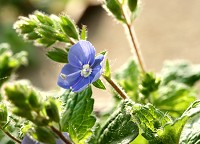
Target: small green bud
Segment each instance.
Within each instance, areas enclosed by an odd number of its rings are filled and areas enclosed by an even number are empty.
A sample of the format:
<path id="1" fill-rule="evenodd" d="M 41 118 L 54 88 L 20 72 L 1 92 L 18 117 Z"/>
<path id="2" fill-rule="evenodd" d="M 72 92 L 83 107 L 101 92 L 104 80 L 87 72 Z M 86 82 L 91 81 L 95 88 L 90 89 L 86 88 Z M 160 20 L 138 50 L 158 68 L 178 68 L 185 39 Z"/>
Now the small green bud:
<path id="1" fill-rule="evenodd" d="M 137 8 L 138 4 L 138 1 L 140 0 L 128 0 L 128 5 L 131 12 L 135 12 Z"/>
<path id="2" fill-rule="evenodd" d="M 40 110 L 38 109 L 41 109 L 41 105 L 39 101 L 38 95 L 33 89 L 30 94 L 28 99 L 29 103 L 30 104 L 32 108 Z"/>
<path id="3" fill-rule="evenodd" d="M 46 15 L 41 12 L 37 11 L 35 12 L 34 13 L 39 21 L 43 24 L 51 26 L 53 25 L 53 21 Z"/>
<path id="4" fill-rule="evenodd" d="M 59 114 L 58 107 L 54 99 L 50 98 L 52 99 L 49 99 L 49 101 L 46 105 L 45 107 L 46 111 L 47 114 L 52 121 L 59 122 L 60 120 Z"/>
<path id="5" fill-rule="evenodd" d="M 20 108 L 16 108 L 12 110 L 13 114 L 17 115 L 21 117 L 23 117 L 31 121 L 33 121 L 34 117 L 34 116 L 30 110 L 22 109 L 23 108 L 18 109 Z"/>
<path id="6" fill-rule="evenodd" d="M 0 103 L 0 125 L 3 126 L 7 123 L 8 113 L 6 105 L 2 103 Z"/>
<path id="7" fill-rule="evenodd" d="M 30 110 L 30 107 L 27 101 L 30 91 L 28 87 L 29 83 L 26 81 L 15 81 L 17 82 L 8 83 L 4 88 L 5 94 L 12 103 L 18 107 L 23 109 Z"/>
<path id="8" fill-rule="evenodd" d="M 51 144 L 55 144 L 55 137 L 53 133 L 52 133 L 50 129 L 43 127 L 36 127 L 35 130 L 36 133 L 35 133 L 38 140 L 39 141 L 45 143 Z"/>

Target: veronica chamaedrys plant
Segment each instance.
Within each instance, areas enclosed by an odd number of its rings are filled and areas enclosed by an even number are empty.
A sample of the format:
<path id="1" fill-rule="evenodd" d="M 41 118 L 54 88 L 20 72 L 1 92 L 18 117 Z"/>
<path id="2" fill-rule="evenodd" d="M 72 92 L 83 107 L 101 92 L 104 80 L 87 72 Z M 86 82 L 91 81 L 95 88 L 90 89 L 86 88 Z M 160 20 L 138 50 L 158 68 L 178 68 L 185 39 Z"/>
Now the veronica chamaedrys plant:
<path id="1" fill-rule="evenodd" d="M 69 63 L 65 65 L 62 69 L 58 79 L 58 85 L 63 88 L 68 89 L 72 89 L 73 92 L 80 92 L 90 84 L 98 80 L 100 77 L 103 71 L 102 64 L 103 64 L 104 56 L 100 53 L 96 58 L 95 56 L 96 52 L 95 49 L 89 41 L 81 40 L 70 48 L 68 55 L 68 59 Z"/>

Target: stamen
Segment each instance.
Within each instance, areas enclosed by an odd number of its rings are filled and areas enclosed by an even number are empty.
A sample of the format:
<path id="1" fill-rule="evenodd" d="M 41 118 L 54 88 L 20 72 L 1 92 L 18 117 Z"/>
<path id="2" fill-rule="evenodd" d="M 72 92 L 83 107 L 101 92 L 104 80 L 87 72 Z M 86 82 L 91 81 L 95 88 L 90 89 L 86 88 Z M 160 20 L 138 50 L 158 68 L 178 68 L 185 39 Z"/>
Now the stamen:
<path id="1" fill-rule="evenodd" d="M 81 76 L 86 77 L 87 77 L 91 74 L 92 70 L 89 65 L 90 64 L 85 64 L 84 66 L 83 64 L 83 69 L 81 71 Z"/>
<path id="2" fill-rule="evenodd" d="M 62 79 L 66 79 L 67 77 L 65 74 L 61 73 L 60 76 Z"/>

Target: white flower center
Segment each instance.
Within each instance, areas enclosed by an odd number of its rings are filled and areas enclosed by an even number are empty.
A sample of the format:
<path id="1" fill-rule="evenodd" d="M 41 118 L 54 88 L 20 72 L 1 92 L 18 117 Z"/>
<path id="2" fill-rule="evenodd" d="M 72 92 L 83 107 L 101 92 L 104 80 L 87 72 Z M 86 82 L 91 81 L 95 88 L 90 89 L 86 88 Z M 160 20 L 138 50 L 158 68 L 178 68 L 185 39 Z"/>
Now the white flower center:
<path id="1" fill-rule="evenodd" d="M 87 77 L 91 74 L 92 70 L 89 65 L 90 64 L 86 64 L 84 65 L 83 66 L 83 67 L 81 71 L 81 76 L 86 77 Z"/>

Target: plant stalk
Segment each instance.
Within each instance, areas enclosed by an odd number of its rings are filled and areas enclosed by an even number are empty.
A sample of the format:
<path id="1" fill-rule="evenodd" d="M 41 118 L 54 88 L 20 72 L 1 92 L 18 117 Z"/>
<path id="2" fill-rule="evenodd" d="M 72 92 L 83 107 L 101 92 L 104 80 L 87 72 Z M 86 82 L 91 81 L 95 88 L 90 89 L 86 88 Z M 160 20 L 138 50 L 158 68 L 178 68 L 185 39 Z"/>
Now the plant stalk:
<path id="1" fill-rule="evenodd" d="M 67 140 L 63 134 L 61 133 L 63 132 L 61 132 L 54 127 L 55 126 L 50 126 L 51 130 L 55 133 L 67 144 L 73 144 L 68 140 Z"/>
<path id="2" fill-rule="evenodd" d="M 104 75 L 103 76 L 105 79 L 113 88 L 121 97 L 122 99 L 126 99 L 129 97 L 127 95 L 122 89 L 115 81 L 108 77 Z"/>
<path id="3" fill-rule="evenodd" d="M 142 72 L 145 72 L 144 62 L 143 61 L 142 56 L 139 50 L 140 50 L 139 45 L 137 41 L 137 38 L 135 32 L 134 27 L 133 27 L 131 22 L 129 23 L 126 16 L 125 11 L 124 12 L 122 5 L 121 7 L 123 16 L 125 20 L 125 24 L 128 30 L 129 35 L 131 40 L 132 47 L 133 47 L 137 57 L 139 64 L 141 68 Z"/>
<path id="4" fill-rule="evenodd" d="M 14 141 L 20 144 L 21 144 L 21 141 L 16 138 L 11 134 L 9 132 L 5 131 L 1 128 L 0 128 L 4 133 Z"/>

